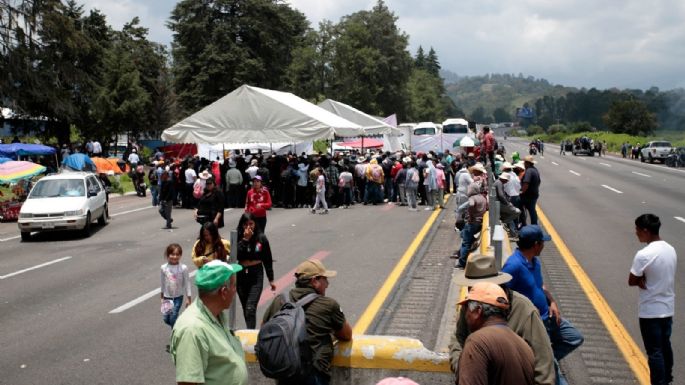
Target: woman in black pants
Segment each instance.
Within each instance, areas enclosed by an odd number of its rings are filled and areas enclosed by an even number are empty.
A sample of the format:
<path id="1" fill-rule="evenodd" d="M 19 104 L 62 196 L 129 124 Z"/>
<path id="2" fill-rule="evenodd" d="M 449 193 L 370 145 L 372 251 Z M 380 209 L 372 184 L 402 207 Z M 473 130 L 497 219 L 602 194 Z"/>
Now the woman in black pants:
<path id="1" fill-rule="evenodd" d="M 237 228 L 238 238 L 238 250 L 237 255 L 238 263 L 244 267 L 237 275 L 237 291 L 243 310 L 247 329 L 256 329 L 256 313 L 263 286 L 263 279 L 265 270 L 272 291 L 276 290 L 273 271 L 271 249 L 267 238 L 256 224 L 253 215 L 245 212 L 241 217 Z"/>

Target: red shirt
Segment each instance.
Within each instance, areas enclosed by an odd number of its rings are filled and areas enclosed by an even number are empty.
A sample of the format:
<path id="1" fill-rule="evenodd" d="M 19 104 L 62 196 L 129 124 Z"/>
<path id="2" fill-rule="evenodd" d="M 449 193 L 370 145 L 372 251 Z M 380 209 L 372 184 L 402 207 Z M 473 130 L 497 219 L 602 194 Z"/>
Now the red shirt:
<path id="1" fill-rule="evenodd" d="M 266 217 L 266 210 L 272 207 L 272 203 L 269 191 L 266 187 L 262 187 L 261 190 L 256 191 L 252 187 L 247 193 L 245 208 L 245 211 L 251 213 L 256 217 Z"/>
<path id="2" fill-rule="evenodd" d="M 488 132 L 488 133 L 484 135 L 483 142 L 483 146 L 486 153 L 494 152 L 494 136 L 492 132 Z"/>
<path id="3" fill-rule="evenodd" d="M 403 167 L 401 163 L 397 162 L 393 167 L 391 170 L 391 177 L 394 179 L 397 174 Z"/>

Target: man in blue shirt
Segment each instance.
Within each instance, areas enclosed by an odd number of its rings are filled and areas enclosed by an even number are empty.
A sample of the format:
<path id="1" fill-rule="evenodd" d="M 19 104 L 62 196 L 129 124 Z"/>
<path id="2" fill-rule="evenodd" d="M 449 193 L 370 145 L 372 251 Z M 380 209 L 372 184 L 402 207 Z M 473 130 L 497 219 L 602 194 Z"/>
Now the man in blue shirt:
<path id="1" fill-rule="evenodd" d="M 562 318 L 558 306 L 553 297 L 544 284 L 543 280 L 541 263 L 538 257 L 544 248 L 544 242 L 551 240 L 550 236 L 544 233 L 538 225 L 523 226 L 519 233 L 518 247 L 503 266 L 502 271 L 511 275 L 512 279 L 507 285 L 512 289 L 528 297 L 538 309 L 541 317 L 549 335 L 555 359 L 559 361 L 582 344 L 585 338 L 569 321 Z"/>

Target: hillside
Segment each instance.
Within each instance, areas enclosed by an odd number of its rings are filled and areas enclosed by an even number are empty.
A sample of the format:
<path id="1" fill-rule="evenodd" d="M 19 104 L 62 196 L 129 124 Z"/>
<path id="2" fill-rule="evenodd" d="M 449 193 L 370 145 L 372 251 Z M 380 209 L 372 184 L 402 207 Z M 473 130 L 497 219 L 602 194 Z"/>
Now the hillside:
<path id="1" fill-rule="evenodd" d="M 543 96 L 552 96 L 556 97 L 565 95 L 569 92 L 578 91 L 576 88 L 554 85 L 543 79 L 537 79 L 531 76 L 525 77 L 521 74 L 517 75 L 505 74 L 491 74 L 480 76 L 461 77 L 447 71 L 442 75 L 445 80 L 448 96 L 452 98 L 457 106 L 469 115 L 478 107 L 484 107 L 486 115 L 491 115 L 495 109 L 501 107 L 513 115 L 516 107 L 520 107 L 527 102 L 531 103 Z"/>

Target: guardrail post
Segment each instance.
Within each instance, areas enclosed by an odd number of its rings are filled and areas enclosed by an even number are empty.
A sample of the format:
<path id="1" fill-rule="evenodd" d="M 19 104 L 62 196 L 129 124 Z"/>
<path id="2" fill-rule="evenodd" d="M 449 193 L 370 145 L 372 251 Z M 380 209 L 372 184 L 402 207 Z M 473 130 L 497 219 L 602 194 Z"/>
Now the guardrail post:
<path id="1" fill-rule="evenodd" d="M 492 238 L 492 245 L 494 246 L 495 262 L 498 269 L 502 267 L 503 252 L 504 230 L 501 225 L 495 225 Z"/>
<path id="2" fill-rule="evenodd" d="M 237 230 L 231 230 L 230 235 L 230 248 L 229 263 L 237 263 L 238 237 Z M 237 308 L 235 298 L 234 299 L 229 309 L 228 320 L 230 330 L 235 330 Z"/>

